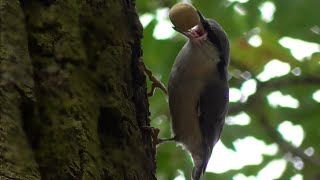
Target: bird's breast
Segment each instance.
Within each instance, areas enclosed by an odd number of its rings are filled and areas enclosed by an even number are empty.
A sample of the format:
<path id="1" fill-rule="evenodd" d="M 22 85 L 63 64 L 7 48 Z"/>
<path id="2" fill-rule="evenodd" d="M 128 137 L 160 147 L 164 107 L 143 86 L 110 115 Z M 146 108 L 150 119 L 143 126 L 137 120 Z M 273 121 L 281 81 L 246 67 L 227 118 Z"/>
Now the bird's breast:
<path id="1" fill-rule="evenodd" d="M 179 76 L 179 79 L 194 80 L 207 80 L 207 76 L 211 78 L 216 75 L 217 69 L 217 64 L 220 60 L 219 59 L 219 54 L 216 47 L 215 47 L 207 41 L 203 42 L 196 42 L 188 41 L 177 56 L 176 61 L 171 72 L 173 76 Z"/>
<path id="2" fill-rule="evenodd" d="M 219 55 L 216 48 L 207 42 L 192 42 L 188 41 L 177 56 L 175 63 L 170 74 L 168 89 L 169 97 L 169 104 L 172 121 L 172 128 L 173 132 L 178 138 L 178 139 L 187 149 L 192 150 L 193 147 L 199 147 L 194 144 L 201 144 L 203 140 L 199 125 L 197 105 L 199 101 L 200 95 L 203 90 L 208 83 L 208 81 L 212 81 L 215 77 L 218 79 L 217 63 L 219 62 Z"/>

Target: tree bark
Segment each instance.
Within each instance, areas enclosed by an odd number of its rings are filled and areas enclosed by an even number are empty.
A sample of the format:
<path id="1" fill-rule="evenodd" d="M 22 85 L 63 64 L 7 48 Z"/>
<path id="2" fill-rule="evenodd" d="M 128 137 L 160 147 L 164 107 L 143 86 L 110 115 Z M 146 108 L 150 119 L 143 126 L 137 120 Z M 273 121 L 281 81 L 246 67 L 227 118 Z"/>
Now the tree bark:
<path id="1" fill-rule="evenodd" d="M 0 7 L 1 46 L 0 55 L 0 179 L 43 179 L 47 180 L 80 179 L 89 179 L 142 180 L 155 179 L 155 150 L 151 142 L 151 136 L 143 132 L 140 127 L 149 125 L 148 100 L 146 94 L 146 81 L 142 70 L 139 65 L 142 54 L 141 44 L 142 30 L 135 8 L 134 0 L 105 1 L 101 0 L 80 0 L 74 1 L 40 0 L 36 1 L 22 0 L 1 0 Z"/>

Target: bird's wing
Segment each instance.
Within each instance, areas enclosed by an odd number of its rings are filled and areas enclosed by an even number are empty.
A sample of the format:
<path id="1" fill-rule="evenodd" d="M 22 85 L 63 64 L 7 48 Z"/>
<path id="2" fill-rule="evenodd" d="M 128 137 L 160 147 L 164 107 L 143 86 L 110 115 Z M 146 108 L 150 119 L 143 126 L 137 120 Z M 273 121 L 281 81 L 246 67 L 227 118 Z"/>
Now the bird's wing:
<path id="1" fill-rule="evenodd" d="M 200 128 L 203 136 L 205 145 L 206 147 L 205 152 L 206 156 L 204 164 L 202 171 L 204 172 L 206 168 L 208 162 L 214 145 L 216 144 L 220 137 L 223 128 L 225 117 L 227 113 L 228 109 L 229 96 L 228 89 L 228 85 L 226 81 L 221 84 L 212 83 L 208 84 L 200 96 L 199 105 L 200 116 L 199 117 Z"/>
<path id="2" fill-rule="evenodd" d="M 200 167 L 194 167 L 192 174 L 192 180 L 199 180 L 201 176 L 205 171 L 212 152 L 212 149 L 219 139 L 223 128 L 225 117 L 227 113 L 228 109 L 229 97 L 228 85 L 226 81 L 221 84 L 211 83 L 207 85 L 203 92 L 200 96 L 198 107 L 199 113 L 199 121 L 200 127 L 204 141 L 205 148 L 203 153 L 204 157 Z"/>

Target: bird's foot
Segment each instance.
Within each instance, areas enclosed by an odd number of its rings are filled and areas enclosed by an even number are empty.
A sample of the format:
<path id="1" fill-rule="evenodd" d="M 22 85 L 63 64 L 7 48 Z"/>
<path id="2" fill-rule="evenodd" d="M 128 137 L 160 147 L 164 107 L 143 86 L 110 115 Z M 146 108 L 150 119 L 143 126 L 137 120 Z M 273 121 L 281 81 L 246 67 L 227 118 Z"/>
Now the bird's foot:
<path id="1" fill-rule="evenodd" d="M 147 97 L 150 97 L 154 95 L 155 88 L 157 87 L 161 89 L 165 94 L 168 94 L 167 90 L 163 83 L 162 83 L 155 78 L 152 73 L 146 66 L 142 60 L 140 60 L 140 64 L 143 70 L 147 75 L 150 81 L 152 81 L 152 85 L 151 90 L 147 95 L 149 96 Z"/>
<path id="2" fill-rule="evenodd" d="M 151 133 L 152 143 L 154 147 L 161 143 L 165 142 L 174 141 L 175 141 L 176 138 L 175 137 L 171 138 L 164 139 L 160 138 L 158 138 L 158 135 L 160 131 L 158 128 L 156 128 L 149 126 L 141 126 L 141 130 L 142 129 L 150 133 L 150 135 Z"/>
<path id="3" fill-rule="evenodd" d="M 154 148 L 158 143 L 159 145 L 158 135 L 160 131 L 158 128 L 156 128 L 149 126 L 141 126 L 141 129 L 149 133 L 150 133 L 152 141 L 152 144 Z"/>

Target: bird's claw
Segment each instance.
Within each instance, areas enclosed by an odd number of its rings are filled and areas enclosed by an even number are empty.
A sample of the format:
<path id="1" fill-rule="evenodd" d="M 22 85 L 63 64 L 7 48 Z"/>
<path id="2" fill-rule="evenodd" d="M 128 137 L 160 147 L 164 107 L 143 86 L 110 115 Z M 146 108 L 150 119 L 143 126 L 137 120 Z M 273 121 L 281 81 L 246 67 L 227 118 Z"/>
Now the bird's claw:
<path id="1" fill-rule="evenodd" d="M 148 131 L 151 135 L 152 139 L 152 142 L 154 147 L 161 143 L 165 142 L 174 141 L 176 140 L 176 137 L 168 138 L 164 139 L 160 138 L 158 138 L 158 135 L 160 131 L 158 128 L 156 128 L 149 126 L 141 126 L 141 129 Z"/>
<path id="2" fill-rule="evenodd" d="M 158 139 L 158 135 L 160 131 L 158 128 L 156 128 L 149 126 L 141 126 L 141 130 L 142 129 L 150 133 L 151 134 L 152 142 L 153 147 L 154 147 L 160 143 L 161 143 L 159 137 Z"/>
<path id="3" fill-rule="evenodd" d="M 150 81 L 152 81 L 151 91 L 148 93 L 147 94 L 148 97 L 150 97 L 154 95 L 155 88 L 157 87 L 161 89 L 165 94 L 168 94 L 167 90 L 163 83 L 162 83 L 155 78 L 152 73 L 146 66 L 142 60 L 141 59 L 140 64 L 143 70 L 147 75 Z"/>

